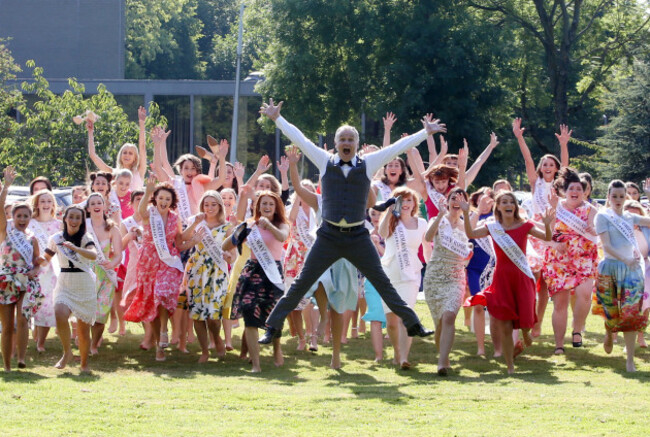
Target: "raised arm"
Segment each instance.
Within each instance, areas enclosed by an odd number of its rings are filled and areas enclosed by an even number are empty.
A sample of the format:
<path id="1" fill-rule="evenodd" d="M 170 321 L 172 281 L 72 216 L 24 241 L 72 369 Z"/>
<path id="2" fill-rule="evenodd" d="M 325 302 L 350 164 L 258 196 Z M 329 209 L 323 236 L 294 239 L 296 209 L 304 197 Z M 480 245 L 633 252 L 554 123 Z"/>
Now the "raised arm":
<path id="1" fill-rule="evenodd" d="M 282 155 L 279 162 L 276 163 L 281 176 L 281 188 L 283 192 L 289 190 L 289 180 L 288 175 L 289 167 L 289 163 L 286 157 Z"/>
<path id="2" fill-rule="evenodd" d="M 316 194 L 306 189 L 302 186 L 297 164 L 300 159 L 300 153 L 298 149 L 292 146 L 285 151 L 289 165 L 289 173 L 294 190 L 297 196 L 314 210 L 318 210 L 318 199 Z M 292 209 L 293 214 L 293 210 L 294 206 Z"/>
<path id="3" fill-rule="evenodd" d="M 320 173 L 324 173 L 328 161 L 330 157 L 328 152 L 316 146 L 311 140 L 307 139 L 301 131 L 281 116 L 280 113 L 283 102 L 281 102 L 277 105 L 274 105 L 273 99 L 270 99 L 268 104 L 264 102 L 259 112 L 274 121 L 276 125 L 291 141 L 295 145 L 305 154 L 307 158 L 315 164 Z"/>
<path id="4" fill-rule="evenodd" d="M 537 179 L 537 174 L 535 165 L 532 156 L 523 136 L 526 129 L 521 127 L 521 118 L 515 118 L 512 125 L 513 129 L 513 133 L 517 139 L 519 147 L 525 162 L 527 176 L 532 189 L 534 189 L 535 183 Z"/>
<path id="5" fill-rule="evenodd" d="M 425 170 L 423 161 L 417 147 L 414 147 L 407 152 L 408 162 L 413 172 L 413 178 L 409 179 L 407 183 L 408 188 L 415 189 L 423 198 L 426 192 L 426 187 L 425 180 L 422 174 Z"/>
<path id="6" fill-rule="evenodd" d="M 147 167 L 146 133 L 145 129 L 146 115 L 146 109 L 141 105 L 138 110 L 139 132 L 139 142 L 138 140 L 139 153 L 138 170 L 142 179 L 144 179 L 146 173 Z"/>
<path id="7" fill-rule="evenodd" d="M 169 131 L 165 132 L 162 127 L 157 126 L 152 129 L 151 136 L 154 146 L 154 158 L 153 169 L 158 179 L 159 180 L 169 182 L 173 179 L 173 169 L 169 163 L 167 158 L 166 143 L 167 138 L 171 132 Z"/>
<path id="8" fill-rule="evenodd" d="M 244 221 L 246 216 L 246 212 L 248 208 L 248 200 L 252 198 L 254 194 L 254 190 L 250 185 L 246 184 L 239 187 L 239 196 L 236 211 L 236 218 L 238 222 Z"/>
<path id="9" fill-rule="evenodd" d="M 436 217 L 430 220 L 426 231 L 423 239 L 427 242 L 433 241 L 435 235 L 437 234 L 440 222 L 445 215 L 447 215 L 447 208 L 442 208 Z"/>
<path id="10" fill-rule="evenodd" d="M 222 139 L 219 145 L 218 162 L 219 168 L 218 175 L 215 179 L 213 171 L 209 175 L 212 180 L 205 185 L 205 190 L 216 190 L 224 185 L 226 179 L 226 175 L 227 171 L 226 168 L 227 156 L 229 148 L 228 140 Z M 211 161 L 211 168 L 212 170 L 214 157 Z"/>
<path id="11" fill-rule="evenodd" d="M 543 221 L 545 230 L 543 231 L 538 228 L 534 226 L 529 230 L 529 234 L 541 240 L 547 241 L 551 241 L 552 237 L 552 228 L 551 226 L 555 219 L 555 208 L 551 207 L 547 207 L 543 217 Z"/>
<path id="12" fill-rule="evenodd" d="M 244 183 L 243 179 L 245 171 L 244 170 L 244 166 L 239 162 L 235 162 L 233 165 L 233 169 L 235 177 L 237 181 L 237 186 L 239 187 L 244 185 Z"/>
<path id="13" fill-rule="evenodd" d="M 458 156 L 458 175 L 457 186 L 458 186 L 465 190 L 467 189 L 466 176 L 467 163 L 468 163 L 469 150 L 467 141 L 464 137 L 463 142 L 463 148 L 459 149 Z"/>
<path id="14" fill-rule="evenodd" d="M 385 239 L 389 238 L 389 228 L 390 218 L 395 207 L 394 205 L 391 205 L 381 217 L 378 228 L 378 232 L 381 237 Z"/>
<path id="15" fill-rule="evenodd" d="M 4 176 L 4 185 L 0 185 L 2 187 L 0 193 L 0 241 L 2 241 L 6 238 L 7 232 L 7 218 L 5 212 L 5 205 L 6 199 L 8 192 L 9 187 L 14 181 L 16 176 L 16 172 L 12 166 L 7 166 L 4 170 L 3 174 Z"/>
<path id="16" fill-rule="evenodd" d="M 107 165 L 96 153 L 95 145 L 94 140 L 94 122 L 87 118 L 86 121 L 86 126 L 88 133 L 88 147 L 89 155 L 94 164 L 98 167 L 99 170 L 111 173 L 113 172 L 113 168 Z"/>
<path id="17" fill-rule="evenodd" d="M 486 237 L 489 235 L 489 231 L 486 225 L 483 225 L 477 228 L 474 228 L 469 214 L 470 204 L 461 199 L 460 206 L 463 212 L 464 226 L 465 232 L 468 238 L 473 239 Z"/>
<path id="18" fill-rule="evenodd" d="M 138 207 L 138 211 L 143 219 L 143 223 L 148 223 L 149 219 L 148 205 L 152 195 L 155 190 L 156 186 L 156 178 L 154 175 L 150 175 L 146 182 L 145 192 L 140 201 Z"/>
<path id="19" fill-rule="evenodd" d="M 382 147 L 388 147 L 391 143 L 390 134 L 392 127 L 397 119 L 392 112 L 387 112 L 385 117 L 383 117 L 384 132 L 383 141 Z"/>
<path id="20" fill-rule="evenodd" d="M 440 124 L 438 119 L 430 122 L 423 118 L 422 121 L 424 129 L 414 134 L 402 138 L 393 144 L 369 155 L 365 158 L 368 177 L 371 178 L 377 170 L 393 159 L 397 156 L 416 146 L 428 136 L 438 132 L 446 132 L 445 124 Z"/>
<path id="21" fill-rule="evenodd" d="M 561 151 L 561 166 L 565 167 L 569 166 L 569 157 L 568 144 L 571 138 L 572 130 L 569 130 L 568 126 L 561 124 L 560 127 L 560 134 L 555 133 L 555 135 L 559 142 Z"/>
<path id="22" fill-rule="evenodd" d="M 255 171 L 247 181 L 245 185 L 249 185 L 253 190 L 255 186 L 260 175 L 264 174 L 267 171 L 271 168 L 272 164 L 268 155 L 263 155 L 260 159 L 258 163 L 257 167 Z"/>
<path id="23" fill-rule="evenodd" d="M 493 131 L 490 136 L 490 143 L 479 156 L 474 163 L 466 173 L 465 180 L 466 187 L 467 186 L 471 185 L 477 176 L 480 170 L 487 160 L 492 152 L 496 147 L 499 143 L 496 135 Z"/>

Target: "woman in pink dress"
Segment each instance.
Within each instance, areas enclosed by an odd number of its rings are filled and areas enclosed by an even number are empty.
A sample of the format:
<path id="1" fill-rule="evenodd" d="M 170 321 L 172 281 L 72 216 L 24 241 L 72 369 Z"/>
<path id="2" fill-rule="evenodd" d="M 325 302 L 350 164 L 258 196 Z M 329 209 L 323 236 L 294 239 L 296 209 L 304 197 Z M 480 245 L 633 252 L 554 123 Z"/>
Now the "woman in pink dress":
<path id="1" fill-rule="evenodd" d="M 178 215 L 172 211 L 177 205 L 177 195 L 172 185 L 168 183 L 156 184 L 156 178 L 151 175 L 147 182 L 145 194 L 138 207 L 144 229 L 142 247 L 139 253 L 136 288 L 133 292 L 133 300 L 124 315 L 125 320 L 135 322 L 151 322 L 154 340 L 156 345 L 156 361 L 165 361 L 164 349 L 160 345 L 160 334 L 161 324 L 165 324 L 176 308 L 183 271 L 183 267 L 179 257 L 179 252 L 187 249 L 198 243 L 201 237 L 195 234 L 190 238 L 186 238 L 194 232 L 194 226 L 190 226 L 183 233 Z M 152 206 L 148 208 L 149 200 Z M 160 251 L 164 259 L 159 256 Z"/>
<path id="2" fill-rule="evenodd" d="M 467 236 L 474 239 L 492 236 L 496 257 L 496 265 L 491 285 L 483 291 L 469 298 L 465 304 L 467 306 L 480 305 L 487 306 L 490 316 L 496 319 L 496 324 L 502 340 L 502 350 L 509 374 L 514 373 L 514 358 L 513 329 L 522 329 L 525 344 L 529 346 L 532 342 L 530 332 L 537 320 L 535 309 L 535 285 L 533 275 L 525 255 L 528 235 L 548 241 L 551 239 L 552 233 L 550 225 L 554 217 L 554 211 L 549 207 L 544 216 L 545 232 L 539 231 L 531 221 L 525 221 L 520 217 L 518 203 L 513 193 L 503 191 L 496 196 L 494 210 L 495 222 L 489 222 L 473 230 L 469 214 L 469 204 L 461 201 L 464 217 L 464 225 Z M 508 250 L 503 248 L 502 243 Z"/>

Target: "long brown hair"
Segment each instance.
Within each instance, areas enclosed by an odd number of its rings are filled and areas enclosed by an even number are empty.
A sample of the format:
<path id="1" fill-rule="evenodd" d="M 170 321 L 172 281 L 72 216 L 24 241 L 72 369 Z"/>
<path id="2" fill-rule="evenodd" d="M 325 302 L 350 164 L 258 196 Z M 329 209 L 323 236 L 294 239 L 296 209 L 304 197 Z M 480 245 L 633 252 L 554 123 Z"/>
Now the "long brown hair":
<path id="1" fill-rule="evenodd" d="M 435 166 L 424 172 L 422 176 L 427 180 L 431 181 L 432 180 L 439 179 L 441 180 L 448 179 L 450 185 L 457 182 L 457 180 L 459 173 L 458 169 L 444 164 L 439 164 Z"/>
<path id="2" fill-rule="evenodd" d="M 101 199 L 104 205 L 104 209 L 103 213 L 102 213 L 105 225 L 104 226 L 104 230 L 108 233 L 115 224 L 111 219 L 107 217 L 106 210 L 107 204 L 106 206 L 106 201 L 101 193 L 95 192 L 90 194 L 90 196 L 86 199 L 85 208 L 86 213 L 85 216 L 86 218 L 90 218 L 90 211 L 88 210 L 89 206 L 90 200 L 95 197 Z"/>
<path id="3" fill-rule="evenodd" d="M 405 186 L 401 186 L 392 191 L 392 197 L 402 196 L 402 199 L 412 198 L 414 202 L 414 206 L 411 212 L 411 217 L 419 216 L 419 196 L 417 192 Z M 389 231 L 388 235 L 391 236 L 394 232 L 400 220 L 391 213 L 386 211 L 386 214 L 390 214 L 389 221 Z"/>
<path id="4" fill-rule="evenodd" d="M 510 197 L 514 202 L 515 206 L 514 217 L 517 222 L 521 222 L 522 220 L 519 213 L 519 205 L 517 200 L 513 192 L 507 191 L 500 191 L 497 195 L 495 199 L 494 210 L 494 216 L 499 223 L 503 222 L 503 218 L 500 211 L 498 211 L 498 206 L 501 198 L 506 197 Z"/>
<path id="5" fill-rule="evenodd" d="M 258 221 L 261 216 L 261 199 L 266 196 L 271 197 L 275 202 L 275 209 L 273 217 L 271 221 L 273 225 L 277 227 L 282 224 L 288 224 L 288 220 L 286 216 L 285 208 L 280 196 L 280 195 L 272 191 L 265 190 L 258 193 L 258 195 L 254 205 L 254 220 Z"/>

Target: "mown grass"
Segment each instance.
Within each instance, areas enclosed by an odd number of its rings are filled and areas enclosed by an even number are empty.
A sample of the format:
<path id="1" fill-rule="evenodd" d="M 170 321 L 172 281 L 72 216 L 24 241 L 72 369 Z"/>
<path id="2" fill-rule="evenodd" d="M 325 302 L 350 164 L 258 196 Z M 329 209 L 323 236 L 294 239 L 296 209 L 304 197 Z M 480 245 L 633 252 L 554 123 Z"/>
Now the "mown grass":
<path id="1" fill-rule="evenodd" d="M 410 360 L 417 365 L 409 371 L 397 370 L 389 361 L 375 365 L 369 338 L 352 340 L 343 349 L 344 368 L 339 371 L 329 369 L 331 348 L 322 346 L 317 354 L 296 351 L 296 340 L 284 338 L 285 366 L 275 369 L 268 346 L 263 349 L 262 374 L 249 374 L 249 366 L 232 351 L 223 362 L 215 359 L 204 365 L 197 364 L 199 346 L 191 344 L 189 356 L 172 349 L 165 363 L 155 362 L 153 352 L 139 351 L 140 330 L 133 324 L 127 337 L 107 336 L 99 356 L 91 358 L 91 376 L 80 376 L 77 364 L 63 371 L 52 368 L 61 353 L 58 339 L 51 333 L 46 353 L 38 355 L 30 344 L 27 369 L 0 375 L 0 434 L 16 436 L 43 435 L 230 435 L 300 436 L 379 435 L 410 436 L 431 435 L 646 435 L 649 409 L 650 353 L 637 348 L 637 374 L 626 374 L 621 338 L 610 357 L 602 350 L 602 320 L 590 315 L 583 349 L 572 349 L 568 337 L 566 356 L 554 356 L 549 313 L 543 336 L 516 361 L 517 375 L 508 377 L 502 360 L 476 357 L 474 336 L 462 326 L 462 314 L 458 317 L 456 342 L 451 358 L 454 371 L 447 379 L 436 375 L 436 355 L 433 339 L 415 339 Z M 417 309 L 428 327 L 432 326 L 425 303 L 418 302 Z M 386 340 L 386 358 L 393 352 Z M 241 333 L 241 328 L 235 331 L 237 341 Z"/>

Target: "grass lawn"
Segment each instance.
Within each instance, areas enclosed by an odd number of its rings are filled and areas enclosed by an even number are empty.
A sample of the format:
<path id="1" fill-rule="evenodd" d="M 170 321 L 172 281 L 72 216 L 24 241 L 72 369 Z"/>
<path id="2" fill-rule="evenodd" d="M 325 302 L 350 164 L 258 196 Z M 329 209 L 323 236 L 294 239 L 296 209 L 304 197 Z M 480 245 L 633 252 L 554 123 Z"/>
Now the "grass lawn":
<path id="1" fill-rule="evenodd" d="M 257 435 L 278 436 L 317 435 L 321 436 L 360 435 L 418 436 L 423 435 L 646 435 L 650 403 L 650 352 L 637 348 L 637 374 L 626 374 L 621 335 L 611 356 L 606 356 L 601 345 L 604 330 L 601 318 L 589 315 L 584 349 L 572 349 L 569 335 L 565 356 L 554 356 L 549 306 L 542 337 L 516 360 L 516 376 L 506 376 L 504 361 L 477 357 L 473 334 L 463 327 L 462 312 L 457 321 L 457 335 L 451 358 L 453 373 L 445 379 L 436 375 L 437 356 L 432 338 L 414 340 L 411 356 L 412 370 L 397 370 L 389 361 L 375 365 L 369 338 L 351 340 L 343 349 L 343 370 L 335 371 L 329 368 L 331 348 L 322 346 L 316 354 L 295 351 L 297 340 L 284 337 L 285 366 L 274 368 L 270 347 L 263 347 L 262 374 L 250 374 L 248 365 L 231 352 L 223 362 L 212 358 L 209 363 L 198 365 L 199 345 L 189 344 L 191 354 L 184 355 L 172 348 L 165 363 L 154 362 L 154 352 L 139 351 L 140 329 L 131 323 L 127 337 L 107 335 L 98 357 L 91 358 L 92 375 L 80 377 L 77 363 L 63 371 L 53 368 L 62 350 L 52 331 L 44 354 L 37 355 L 32 341 L 28 354 L 27 369 L 0 375 L 0 435 L 24 436 L 39 435 Z M 418 301 L 417 310 L 427 327 L 433 327 L 425 304 Z M 393 353 L 386 339 L 385 357 Z M 241 328 L 234 331 L 237 346 Z"/>

